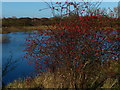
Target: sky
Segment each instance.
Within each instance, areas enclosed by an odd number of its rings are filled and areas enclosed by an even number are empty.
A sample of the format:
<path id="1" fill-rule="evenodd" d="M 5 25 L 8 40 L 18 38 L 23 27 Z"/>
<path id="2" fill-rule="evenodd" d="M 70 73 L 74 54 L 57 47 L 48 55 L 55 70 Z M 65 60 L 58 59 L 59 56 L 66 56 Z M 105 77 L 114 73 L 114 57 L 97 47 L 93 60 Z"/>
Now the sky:
<path id="1" fill-rule="evenodd" d="M 52 15 L 51 10 L 49 9 L 41 11 L 38 10 L 44 8 L 48 7 L 45 3 L 41 2 L 3 2 L 2 5 L 2 17 L 9 17 L 13 16 L 20 17 L 29 17 L 36 18 L 51 17 Z"/>
<path id="2" fill-rule="evenodd" d="M 38 18 L 47 18 L 52 17 L 52 14 L 50 9 L 46 9 L 41 11 L 39 11 L 39 9 L 48 8 L 49 8 L 47 4 L 44 2 L 2 2 L 2 17 L 10 17 L 15 16 L 19 18 L 22 17 Z M 110 7 L 112 8 L 117 6 L 118 4 L 118 2 L 101 2 L 103 3 L 99 6 L 102 7 Z"/>

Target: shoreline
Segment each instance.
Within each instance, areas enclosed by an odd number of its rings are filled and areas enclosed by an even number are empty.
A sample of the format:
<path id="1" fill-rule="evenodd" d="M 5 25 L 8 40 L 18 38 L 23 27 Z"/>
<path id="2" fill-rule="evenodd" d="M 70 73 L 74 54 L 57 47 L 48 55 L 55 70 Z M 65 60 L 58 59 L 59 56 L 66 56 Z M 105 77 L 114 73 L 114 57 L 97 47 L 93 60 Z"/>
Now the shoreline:
<path id="1" fill-rule="evenodd" d="M 56 27 L 41 25 L 43 26 L 23 26 L 19 27 L 21 26 L 17 27 L 4 27 L 0 29 L 0 33 L 3 34 L 14 32 L 26 32 L 36 30 L 43 30 L 50 29 L 54 30 L 55 28 Z"/>
<path id="2" fill-rule="evenodd" d="M 15 32 L 25 32 L 37 30 L 46 30 L 51 29 L 52 30 L 56 30 L 56 27 L 51 26 L 47 26 L 43 25 L 44 26 L 27 26 L 23 27 L 25 26 L 19 27 L 6 27 L 0 28 L 0 34 L 5 34 Z M 107 28 L 120 29 L 120 28 L 110 27 L 101 27 L 101 30 L 105 30 Z"/>

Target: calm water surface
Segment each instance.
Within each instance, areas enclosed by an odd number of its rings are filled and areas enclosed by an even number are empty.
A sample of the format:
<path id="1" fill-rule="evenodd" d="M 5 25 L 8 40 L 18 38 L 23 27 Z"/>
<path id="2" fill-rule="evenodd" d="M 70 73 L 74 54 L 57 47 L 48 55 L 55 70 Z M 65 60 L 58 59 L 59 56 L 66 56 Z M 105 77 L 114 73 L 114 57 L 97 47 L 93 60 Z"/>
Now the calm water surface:
<path id="1" fill-rule="evenodd" d="M 23 32 L 18 32 L 16 33 L 12 33 L 4 34 L 2 35 L 8 38 L 8 40 L 6 42 L 0 43 L 0 46 L 2 43 L 2 68 L 4 68 L 6 63 L 11 60 L 12 61 L 17 60 L 17 63 L 12 65 L 16 65 L 16 66 L 13 70 L 9 72 L 4 76 L 3 77 L 3 81 L 5 84 L 9 84 L 8 83 L 13 81 L 14 80 L 21 78 L 24 79 L 24 77 L 31 76 L 34 74 L 34 70 L 33 66 L 28 64 L 26 59 L 24 57 L 25 52 L 23 51 L 25 48 L 25 38 L 29 35 Z"/>

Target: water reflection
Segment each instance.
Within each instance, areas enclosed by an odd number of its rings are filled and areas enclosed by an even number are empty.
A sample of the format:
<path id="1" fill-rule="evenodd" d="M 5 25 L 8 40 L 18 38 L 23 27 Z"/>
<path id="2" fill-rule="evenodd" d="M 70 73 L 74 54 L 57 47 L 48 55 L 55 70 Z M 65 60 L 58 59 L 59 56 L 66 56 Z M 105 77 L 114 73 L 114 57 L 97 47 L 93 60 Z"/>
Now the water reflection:
<path id="1" fill-rule="evenodd" d="M 2 39 L 0 38 L 2 43 L 9 43 L 10 40 L 9 39 L 10 37 L 6 35 L 2 35 Z"/>
<path id="2" fill-rule="evenodd" d="M 27 60 L 26 60 L 23 58 L 25 53 L 24 51 L 23 53 L 23 51 L 25 47 L 25 38 L 28 37 L 28 34 L 27 34 L 23 32 L 16 32 L 18 33 L 13 33 L 3 34 L 3 37 L 5 37 L 1 40 L 5 42 L 1 43 L 0 44 L 1 46 L 2 44 L 2 66 L 4 69 L 6 62 L 7 64 L 9 60 L 10 61 L 13 62 L 17 60 L 18 62 L 14 64 L 16 64 L 16 68 L 15 66 L 14 70 L 11 71 L 6 74 L 3 78 L 3 82 L 6 84 L 8 84 L 10 82 L 19 78 L 23 78 L 27 76 L 32 75 L 30 74 L 34 71 L 32 65 L 28 65 Z"/>

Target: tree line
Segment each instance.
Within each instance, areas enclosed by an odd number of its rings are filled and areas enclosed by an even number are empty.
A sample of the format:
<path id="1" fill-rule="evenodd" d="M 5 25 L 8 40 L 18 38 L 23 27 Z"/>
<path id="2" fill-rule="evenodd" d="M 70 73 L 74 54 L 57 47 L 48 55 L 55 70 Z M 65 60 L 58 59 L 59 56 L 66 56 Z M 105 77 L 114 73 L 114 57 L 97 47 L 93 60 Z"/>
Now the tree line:
<path id="1" fill-rule="evenodd" d="M 51 25 L 55 20 L 55 22 L 59 20 L 59 18 L 54 18 L 56 17 L 52 18 L 31 18 L 27 17 L 17 18 L 11 17 L 13 18 L 3 18 L 2 21 L 2 27 L 12 27 L 25 26 L 34 26 L 47 25 Z"/>
<path id="2" fill-rule="evenodd" d="M 46 18 L 31 18 L 27 17 L 19 18 L 12 18 L 14 17 L 10 18 L 3 18 L 2 21 L 2 27 L 12 27 L 27 26 L 34 26 L 49 25 L 53 25 L 53 23 L 59 23 L 60 20 L 64 21 L 67 19 L 65 18 L 70 19 L 74 19 L 77 17 L 71 16 L 67 17 L 61 18 L 60 17 Z M 108 23 L 113 24 L 115 23 L 113 22 L 112 21 L 113 19 L 115 20 L 115 18 L 112 18 L 111 21 L 111 22 Z M 102 20 L 103 18 L 106 22 L 106 20 L 105 16 L 102 16 Z M 118 24 L 120 23 L 118 19 L 116 21 Z M 96 19 L 97 21 L 97 18 L 93 18 Z"/>

